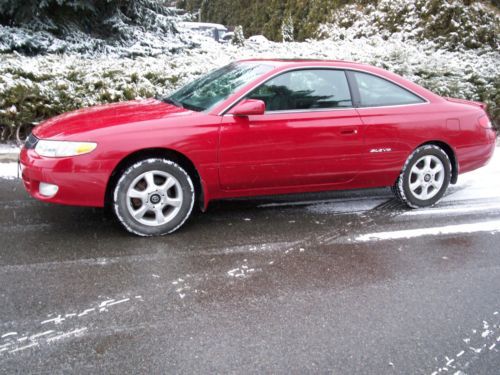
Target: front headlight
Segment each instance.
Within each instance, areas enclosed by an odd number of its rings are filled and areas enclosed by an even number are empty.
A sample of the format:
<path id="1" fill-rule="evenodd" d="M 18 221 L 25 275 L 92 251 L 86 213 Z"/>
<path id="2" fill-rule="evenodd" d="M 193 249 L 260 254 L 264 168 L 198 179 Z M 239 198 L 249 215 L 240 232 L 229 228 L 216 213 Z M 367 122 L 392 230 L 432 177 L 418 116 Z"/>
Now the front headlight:
<path id="1" fill-rule="evenodd" d="M 92 152 L 97 146 L 97 143 L 87 142 L 79 142 L 59 141 L 43 140 L 39 140 L 35 147 L 35 151 L 40 155 L 46 157 L 67 157 L 80 155 Z"/>

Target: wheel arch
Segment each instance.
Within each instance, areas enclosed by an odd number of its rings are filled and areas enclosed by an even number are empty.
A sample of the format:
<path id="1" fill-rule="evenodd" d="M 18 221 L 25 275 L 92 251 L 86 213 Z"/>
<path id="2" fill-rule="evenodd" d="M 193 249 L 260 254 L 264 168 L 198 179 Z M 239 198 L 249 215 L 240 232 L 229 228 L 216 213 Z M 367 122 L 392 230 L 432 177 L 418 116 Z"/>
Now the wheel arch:
<path id="1" fill-rule="evenodd" d="M 113 192 L 122 173 L 130 166 L 139 161 L 149 158 L 164 158 L 172 161 L 176 163 L 184 169 L 188 173 L 192 180 L 195 190 L 196 203 L 197 203 L 202 211 L 206 211 L 206 206 L 205 191 L 201 177 L 193 162 L 185 155 L 175 150 L 166 148 L 148 148 L 135 151 L 124 157 L 116 166 L 110 176 L 107 183 L 104 200 L 105 206 L 109 207 L 113 200 Z"/>
<path id="2" fill-rule="evenodd" d="M 423 146 L 430 145 L 434 145 L 440 147 L 447 155 L 450 160 L 452 168 L 451 174 L 451 178 L 450 183 L 452 184 L 456 184 L 458 177 L 459 166 L 455 151 L 453 149 L 448 143 L 442 141 L 436 140 L 431 140 L 433 141 L 428 141 L 419 145 L 415 149 Z"/>

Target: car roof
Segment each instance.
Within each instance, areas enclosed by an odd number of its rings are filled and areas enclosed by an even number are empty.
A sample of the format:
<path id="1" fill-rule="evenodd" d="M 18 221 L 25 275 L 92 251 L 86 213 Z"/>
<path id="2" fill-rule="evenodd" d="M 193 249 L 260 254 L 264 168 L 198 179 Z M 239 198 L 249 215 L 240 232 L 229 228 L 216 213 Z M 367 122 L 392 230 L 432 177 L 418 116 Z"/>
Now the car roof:
<path id="1" fill-rule="evenodd" d="M 354 70 L 375 75 L 390 81 L 410 91 L 415 93 L 430 102 L 435 101 L 444 101 L 444 99 L 421 86 L 392 72 L 386 70 L 375 66 L 363 63 L 341 60 L 316 59 L 296 58 L 249 58 L 235 61 L 238 63 L 258 63 L 271 65 L 274 68 L 257 80 L 257 85 L 270 77 L 283 71 L 299 69 L 303 67 L 306 68 L 324 68 L 324 67 L 336 69 Z M 224 110 L 227 103 L 222 103 L 221 105 L 214 107 L 211 111 L 212 114 L 219 114 Z M 239 92 L 233 97 L 228 98 L 228 101 L 237 99 Z M 242 91 L 246 90 L 247 88 L 242 89 Z"/>

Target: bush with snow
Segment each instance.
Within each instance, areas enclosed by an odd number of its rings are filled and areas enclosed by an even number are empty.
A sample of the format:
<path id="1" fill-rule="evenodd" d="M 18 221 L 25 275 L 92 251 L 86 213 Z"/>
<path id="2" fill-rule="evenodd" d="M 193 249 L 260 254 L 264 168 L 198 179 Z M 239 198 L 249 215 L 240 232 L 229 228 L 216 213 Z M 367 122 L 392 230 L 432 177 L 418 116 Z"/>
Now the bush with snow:
<path id="1" fill-rule="evenodd" d="M 34 55 L 52 53 L 76 53 L 88 56 L 106 53 L 125 57 L 150 56 L 175 53 L 193 44 L 180 34 L 176 27 L 177 22 L 190 19 L 190 15 L 181 13 L 178 9 L 166 6 L 166 2 L 162 0 L 50 0 L 36 1 L 0 0 L 0 53 L 18 52 L 27 55 Z"/>
<path id="2" fill-rule="evenodd" d="M 500 76 L 498 63 L 500 54 L 495 51 L 483 51 L 482 55 L 471 51 L 456 52 L 436 49 L 431 45 L 421 44 L 398 40 L 387 41 L 378 37 L 338 41 L 327 40 L 304 43 L 291 42 L 287 43 L 262 42 L 258 44 L 248 43 L 242 47 L 235 45 L 222 45 L 208 39 L 203 40 L 200 47 L 194 50 L 186 50 L 174 56 L 127 58 L 118 59 L 107 56 L 85 58 L 75 55 L 25 57 L 16 54 L 4 55 L 0 61 L 0 123 L 14 126 L 29 123 L 37 123 L 48 117 L 77 108 L 103 103 L 167 94 L 181 85 L 212 69 L 237 59 L 255 57 L 285 57 L 340 59 L 369 63 L 396 72 L 424 86 L 441 95 L 483 101 L 489 105 L 490 115 L 498 121 Z"/>
<path id="3" fill-rule="evenodd" d="M 16 52 L 2 54 L 0 61 L 0 128 L 0 136 L 6 136 L 5 127 L 13 128 L 23 125 L 34 125 L 51 116 L 85 106 L 168 94 L 181 85 L 212 69 L 237 59 L 258 57 L 343 59 L 376 65 L 404 76 L 441 95 L 486 102 L 491 117 L 498 127 L 500 116 L 500 52 L 488 43 L 481 41 L 481 47 L 472 49 L 463 44 L 447 44 L 438 38 L 425 39 L 432 27 L 419 21 L 420 12 L 429 11 L 416 5 L 423 4 L 429 7 L 436 2 L 429 0 L 382 0 L 370 13 L 359 8 L 347 6 L 349 16 L 338 15 L 335 22 L 322 26 L 320 30 L 323 39 L 300 42 L 275 43 L 259 37 L 259 43 L 221 44 L 207 38 L 187 33 L 162 42 L 157 37 L 157 33 L 145 31 L 143 27 L 132 27 L 127 33 L 132 40 L 137 37 L 138 43 L 116 45 L 111 42 L 104 43 L 98 53 L 90 54 L 86 46 L 81 54 L 65 43 L 65 54 L 46 53 L 33 56 L 22 55 Z M 12 27 L 22 46 L 29 42 L 30 35 L 36 35 L 37 42 L 47 34 Z M 52 40 L 47 38 L 45 52 L 56 52 L 59 41 Z M 181 41 L 180 48 L 169 52 L 176 40 Z M 79 43 L 95 43 L 73 36 Z M 458 0 L 444 1 L 452 7 Z M 483 26 L 479 23 L 474 23 L 477 31 Z M 381 26 L 394 25 L 392 29 Z M 150 20 L 153 28 L 156 21 Z M 69 42 L 67 37 L 60 42 Z"/>
<path id="4" fill-rule="evenodd" d="M 369 4 L 364 7 L 354 4 L 334 9 L 330 18 L 332 22 L 321 25 L 317 33 L 318 37 L 338 40 L 378 36 L 388 40 L 392 38 L 422 42 L 433 42 L 437 47 L 449 50 L 480 49 L 489 48 L 498 50 L 500 41 L 500 16 L 497 7 L 476 1 L 450 0 L 381 0 L 373 4 Z"/>

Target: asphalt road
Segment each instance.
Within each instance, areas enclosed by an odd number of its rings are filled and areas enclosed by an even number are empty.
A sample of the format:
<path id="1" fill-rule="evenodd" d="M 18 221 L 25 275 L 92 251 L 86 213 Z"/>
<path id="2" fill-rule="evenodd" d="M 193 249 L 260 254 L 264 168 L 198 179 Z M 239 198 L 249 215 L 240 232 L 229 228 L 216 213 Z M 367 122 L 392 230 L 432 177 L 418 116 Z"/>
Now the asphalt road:
<path id="1" fill-rule="evenodd" d="M 137 238 L 126 233 L 104 210 L 46 205 L 27 197 L 18 180 L 0 180 L 0 373 L 20 373 L 242 373 L 427 374 L 437 373 L 499 374 L 500 365 L 500 199 L 499 184 L 491 187 L 491 181 L 500 182 L 498 165 L 482 174 L 489 178 L 453 187 L 445 200 L 435 208 L 409 212 L 396 202 L 386 189 L 358 192 L 218 203 L 211 206 L 208 213 L 198 215 L 175 235 L 159 238 Z"/>

